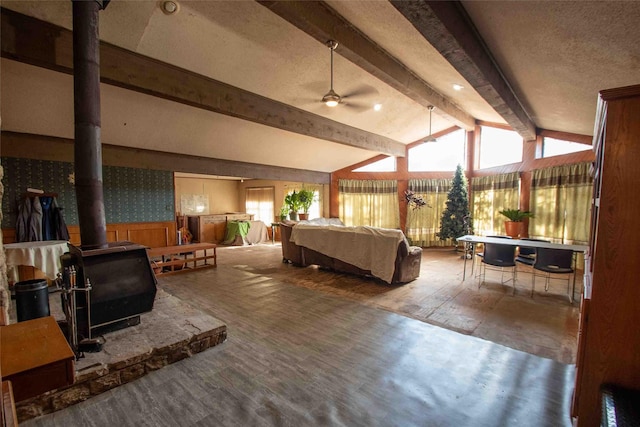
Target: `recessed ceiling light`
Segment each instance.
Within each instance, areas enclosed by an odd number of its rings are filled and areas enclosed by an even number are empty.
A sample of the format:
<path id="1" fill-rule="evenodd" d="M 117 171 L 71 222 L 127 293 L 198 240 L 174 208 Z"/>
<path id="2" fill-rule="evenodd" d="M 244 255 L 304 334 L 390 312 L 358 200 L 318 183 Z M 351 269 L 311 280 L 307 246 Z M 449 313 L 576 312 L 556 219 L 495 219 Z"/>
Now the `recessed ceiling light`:
<path id="1" fill-rule="evenodd" d="M 380 111 L 382 109 L 382 105 L 378 103 L 373 106 L 375 107 L 373 107 L 375 111 Z"/>
<path id="2" fill-rule="evenodd" d="M 163 1 L 161 7 L 162 11 L 166 14 L 173 14 L 177 12 L 179 8 L 178 2 L 174 1 L 168 0 L 167 1 Z"/>
<path id="3" fill-rule="evenodd" d="M 461 85 L 457 84 L 453 84 L 453 86 L 454 90 L 459 91 L 463 89 L 464 87 Z"/>

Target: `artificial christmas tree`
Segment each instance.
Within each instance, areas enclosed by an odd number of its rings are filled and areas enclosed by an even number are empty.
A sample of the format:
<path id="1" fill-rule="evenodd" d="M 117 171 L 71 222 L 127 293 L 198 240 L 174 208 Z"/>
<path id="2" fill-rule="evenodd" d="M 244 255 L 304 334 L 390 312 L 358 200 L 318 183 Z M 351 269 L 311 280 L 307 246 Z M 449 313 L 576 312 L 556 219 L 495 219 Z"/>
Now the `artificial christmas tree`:
<path id="1" fill-rule="evenodd" d="M 437 234 L 439 239 L 444 240 L 451 238 L 454 239 L 464 235 L 473 233 L 473 228 L 469 208 L 467 180 L 460 165 L 458 165 L 455 172 L 451 189 L 448 194 L 448 198 L 446 202 L 446 208 L 443 212 L 441 219 L 440 230 Z"/>

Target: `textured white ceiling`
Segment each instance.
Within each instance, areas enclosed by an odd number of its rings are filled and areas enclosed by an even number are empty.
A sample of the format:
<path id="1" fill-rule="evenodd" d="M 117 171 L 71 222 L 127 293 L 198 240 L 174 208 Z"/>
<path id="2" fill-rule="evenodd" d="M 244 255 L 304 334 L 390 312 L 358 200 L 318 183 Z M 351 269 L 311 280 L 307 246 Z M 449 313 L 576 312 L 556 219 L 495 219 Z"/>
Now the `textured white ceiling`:
<path id="1" fill-rule="evenodd" d="M 640 83 L 640 32 L 637 27 L 640 20 L 640 1 L 463 1 L 464 6 L 523 104 L 538 127 L 548 129 L 589 135 L 593 133 L 597 97 L 600 90 Z"/>
<path id="2" fill-rule="evenodd" d="M 334 90 L 343 95 L 358 90 L 368 92 L 331 110 L 319 101 L 329 87 L 329 49 L 254 1 L 182 1 L 178 14 L 166 15 L 160 9 L 160 1 L 112 1 L 100 15 L 100 36 L 105 41 L 358 128 L 410 144 L 428 134 L 428 110 L 336 54 Z M 640 33 L 636 30 L 640 17 L 640 2 L 464 1 L 464 5 L 509 82 L 538 127 L 584 134 L 592 133 L 597 92 L 602 89 L 639 83 Z M 366 159 L 377 153 L 303 136 L 109 86 L 102 85 L 103 143 L 329 172 Z M 452 101 L 479 120 L 505 122 L 387 1 L 332 1 L 328 3 L 364 33 Z M 71 77 L 2 59 L 2 129 L 68 137 L 73 135 Z M 71 29 L 71 1 L 2 2 L 2 6 Z M 434 133 L 452 125 L 436 112 L 433 117 Z M 377 102 L 384 104 L 380 113 L 370 109 Z M 454 82 L 466 87 L 458 93 L 452 89 Z M 286 152 L 287 156 L 267 156 L 263 153 Z"/>

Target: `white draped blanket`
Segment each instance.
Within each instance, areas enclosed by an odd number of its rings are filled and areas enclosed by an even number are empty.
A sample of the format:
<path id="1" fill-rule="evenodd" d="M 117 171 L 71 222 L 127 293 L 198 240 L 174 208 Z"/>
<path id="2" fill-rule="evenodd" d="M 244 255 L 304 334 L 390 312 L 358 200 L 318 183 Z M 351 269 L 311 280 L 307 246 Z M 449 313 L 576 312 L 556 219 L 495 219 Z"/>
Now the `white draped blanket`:
<path id="1" fill-rule="evenodd" d="M 391 284 L 393 277 L 398 246 L 405 238 L 401 230 L 377 228 L 364 226 L 353 227 L 329 225 L 325 226 L 299 224 L 293 227 L 290 240 L 299 246 L 305 247 L 356 266 L 365 270 L 370 270 L 373 275 Z"/>
<path id="2" fill-rule="evenodd" d="M 34 241 L 8 244 L 4 245 L 6 256 L 6 263 L 9 270 L 10 278 L 16 282 L 19 280 L 17 267 L 21 265 L 34 267 L 42 271 L 49 279 L 54 280 L 57 274 L 61 269 L 61 265 L 60 256 L 68 251 L 68 246 L 67 241 Z"/>

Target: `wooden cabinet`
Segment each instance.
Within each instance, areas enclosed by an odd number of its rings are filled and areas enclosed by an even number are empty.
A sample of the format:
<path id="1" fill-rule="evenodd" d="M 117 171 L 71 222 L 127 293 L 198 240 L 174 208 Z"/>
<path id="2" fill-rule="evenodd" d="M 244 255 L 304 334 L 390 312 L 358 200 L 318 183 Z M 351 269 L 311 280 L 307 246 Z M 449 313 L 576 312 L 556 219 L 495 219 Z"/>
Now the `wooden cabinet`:
<path id="1" fill-rule="evenodd" d="M 638 258 L 640 243 L 640 229 L 638 225 L 640 176 L 640 89 L 640 85 L 602 91 L 599 98 L 594 139 L 596 156 L 589 259 L 585 266 L 585 286 L 581 309 L 577 364 L 576 386 L 574 394 L 573 411 L 579 427 L 600 425 L 601 406 L 600 389 L 603 384 L 613 384 L 632 389 L 640 389 L 640 310 L 637 306 L 640 302 L 640 265 Z"/>
<path id="2" fill-rule="evenodd" d="M 16 402 L 39 395 L 45 392 L 73 384 L 75 376 L 74 364 L 75 356 L 57 323 L 53 317 L 49 316 L 0 327 L 0 369 L 4 380 L 11 381 Z"/>
<path id="3" fill-rule="evenodd" d="M 236 220 L 244 220 L 248 221 L 253 219 L 253 214 L 237 213 L 229 213 L 227 214 L 218 214 L 187 216 L 188 227 L 193 236 L 194 241 L 212 243 L 220 243 L 225 239 L 226 227 L 227 221 Z"/>

